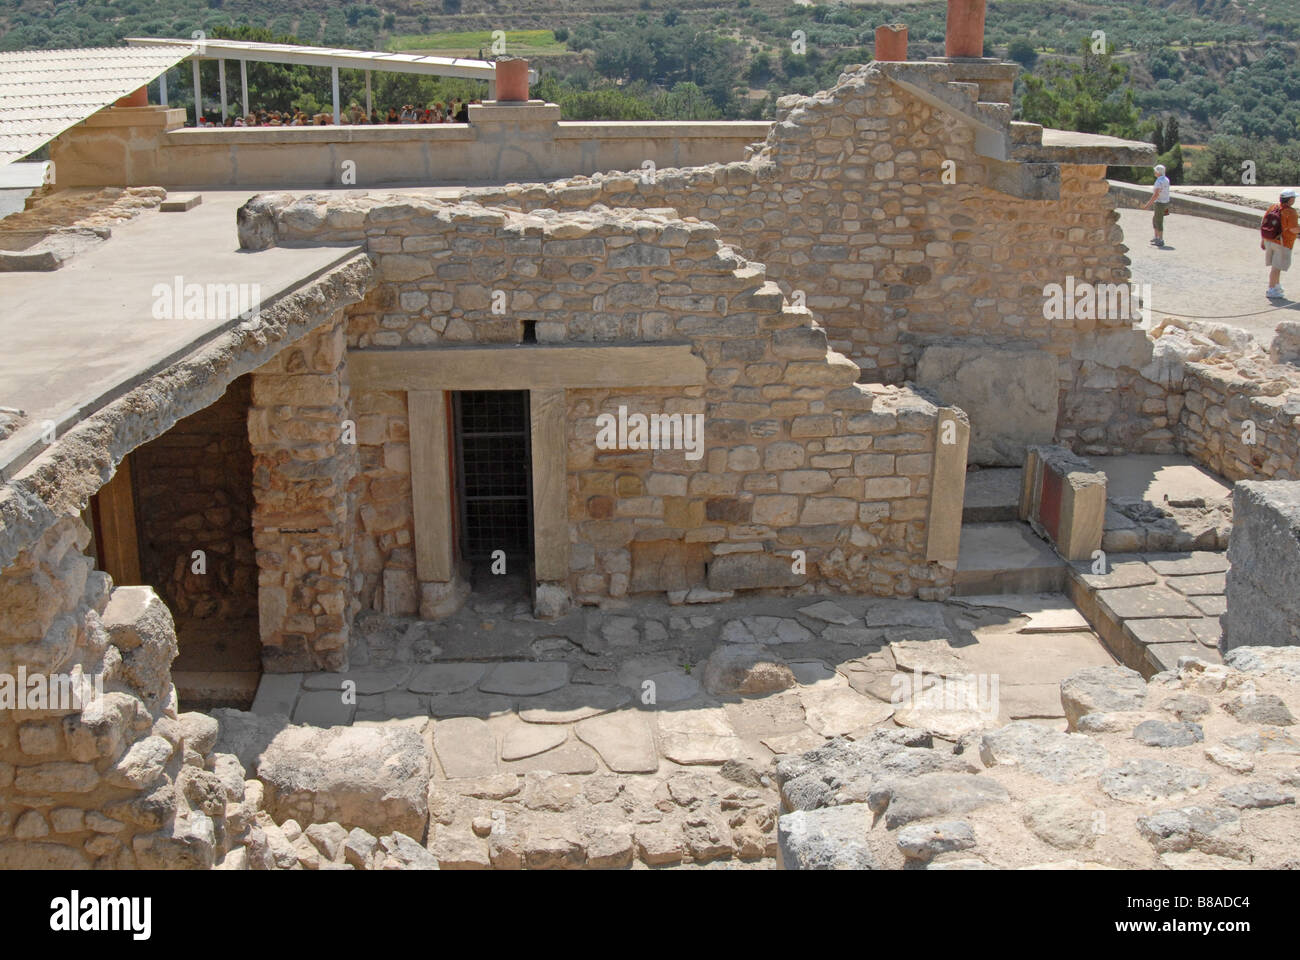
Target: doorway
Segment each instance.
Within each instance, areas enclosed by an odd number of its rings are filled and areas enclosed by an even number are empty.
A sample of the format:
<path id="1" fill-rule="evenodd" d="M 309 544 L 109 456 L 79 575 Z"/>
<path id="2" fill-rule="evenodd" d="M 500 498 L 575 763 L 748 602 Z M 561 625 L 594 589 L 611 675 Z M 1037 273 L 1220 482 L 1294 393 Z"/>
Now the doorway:
<path id="1" fill-rule="evenodd" d="M 471 583 L 476 593 L 482 590 L 528 593 L 532 578 L 533 538 L 531 423 L 528 391 L 459 391 L 453 393 L 454 450 L 459 556 L 472 566 Z"/>

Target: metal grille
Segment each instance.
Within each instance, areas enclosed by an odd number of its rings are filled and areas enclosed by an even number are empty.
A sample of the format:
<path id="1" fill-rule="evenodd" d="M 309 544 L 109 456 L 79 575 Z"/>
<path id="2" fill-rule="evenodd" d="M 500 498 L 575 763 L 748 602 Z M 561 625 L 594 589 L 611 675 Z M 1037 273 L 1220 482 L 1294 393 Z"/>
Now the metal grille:
<path id="1" fill-rule="evenodd" d="M 486 559 L 496 550 L 506 550 L 508 569 L 518 570 L 520 561 L 532 562 L 532 509 L 529 398 L 528 391 L 466 391 L 454 393 L 457 479 L 460 520 L 461 556 L 470 560 Z"/>

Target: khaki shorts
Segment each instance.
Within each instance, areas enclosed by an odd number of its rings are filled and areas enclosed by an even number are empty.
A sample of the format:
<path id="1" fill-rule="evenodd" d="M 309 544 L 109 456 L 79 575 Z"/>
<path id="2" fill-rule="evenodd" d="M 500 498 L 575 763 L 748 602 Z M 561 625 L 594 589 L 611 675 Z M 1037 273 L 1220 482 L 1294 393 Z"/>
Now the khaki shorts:
<path id="1" fill-rule="evenodd" d="M 1274 241 L 1265 241 L 1265 266 L 1282 271 L 1288 271 L 1292 263 L 1292 250 Z"/>
<path id="2" fill-rule="evenodd" d="M 1154 230 L 1162 233 L 1165 219 L 1170 209 L 1171 203 L 1167 202 L 1163 203 L 1158 202 L 1154 204 L 1153 226 Z"/>

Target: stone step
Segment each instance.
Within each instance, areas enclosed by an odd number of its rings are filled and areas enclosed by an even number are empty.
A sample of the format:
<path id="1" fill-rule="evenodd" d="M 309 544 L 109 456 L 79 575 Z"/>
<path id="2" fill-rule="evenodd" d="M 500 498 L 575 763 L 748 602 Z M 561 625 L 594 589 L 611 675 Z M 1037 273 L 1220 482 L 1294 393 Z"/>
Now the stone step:
<path id="1" fill-rule="evenodd" d="M 989 468 L 967 472 L 962 517 L 963 524 L 1011 522 L 1018 520 L 1022 473 L 1021 468 Z"/>
<path id="2" fill-rule="evenodd" d="M 1043 125 L 1021 121 L 1011 121 L 1010 128 L 1012 143 L 1016 145 L 1042 145 Z"/>
<path id="3" fill-rule="evenodd" d="M 991 126 L 1005 128 L 1009 127 L 1013 113 L 1011 104 L 998 102 L 980 101 L 975 104 L 975 113 L 978 117 Z"/>
<path id="4" fill-rule="evenodd" d="M 1028 594 L 1061 592 L 1065 586 L 1067 565 L 1046 542 L 1034 535 L 1028 524 L 1013 522 L 963 524 L 958 562 L 954 580 L 954 596 L 963 596 L 995 594 Z"/>
<path id="5" fill-rule="evenodd" d="M 173 682 L 176 688 L 181 711 L 207 711 L 217 707 L 231 707 L 248 711 L 254 700 L 261 676 L 260 671 L 173 671 Z"/>

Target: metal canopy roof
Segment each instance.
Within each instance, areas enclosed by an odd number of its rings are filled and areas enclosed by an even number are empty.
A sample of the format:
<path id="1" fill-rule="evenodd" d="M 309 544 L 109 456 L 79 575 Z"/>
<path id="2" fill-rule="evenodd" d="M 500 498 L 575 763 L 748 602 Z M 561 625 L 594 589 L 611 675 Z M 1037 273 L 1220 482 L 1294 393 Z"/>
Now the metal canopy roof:
<path id="1" fill-rule="evenodd" d="M 424 74 L 485 80 L 492 81 L 495 75 L 494 64 L 489 61 L 396 53 L 219 39 L 207 39 L 200 42 L 151 38 L 127 38 L 127 44 L 143 48 L 183 43 L 197 48 L 196 59 L 215 60 L 226 59 L 294 64 L 351 69 Z"/>
<path id="2" fill-rule="evenodd" d="M 0 52 L 0 163 L 7 164 L 25 156 L 69 128 L 149 82 L 190 55 L 196 46 L 186 41 L 169 41 L 148 47 L 112 47 Z"/>

